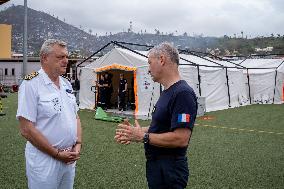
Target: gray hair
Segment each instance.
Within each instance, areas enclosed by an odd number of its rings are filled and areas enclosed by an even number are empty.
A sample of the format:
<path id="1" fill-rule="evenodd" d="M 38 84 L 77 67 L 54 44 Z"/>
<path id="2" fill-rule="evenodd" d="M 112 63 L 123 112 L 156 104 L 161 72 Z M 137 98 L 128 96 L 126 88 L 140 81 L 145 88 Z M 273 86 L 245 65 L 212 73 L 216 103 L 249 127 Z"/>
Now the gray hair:
<path id="1" fill-rule="evenodd" d="M 149 51 L 148 55 L 153 54 L 154 56 L 158 56 L 162 54 L 166 55 L 172 62 L 177 64 L 178 66 L 179 64 L 179 54 L 178 50 L 170 43 L 168 42 L 164 42 L 160 44 L 155 46 Z"/>
<path id="2" fill-rule="evenodd" d="M 58 45 L 65 48 L 67 47 L 67 43 L 61 40 L 53 39 L 49 39 L 45 41 L 42 46 L 40 50 L 40 54 L 41 56 L 44 55 L 48 54 L 52 51 L 51 47 L 55 46 L 53 45 Z"/>

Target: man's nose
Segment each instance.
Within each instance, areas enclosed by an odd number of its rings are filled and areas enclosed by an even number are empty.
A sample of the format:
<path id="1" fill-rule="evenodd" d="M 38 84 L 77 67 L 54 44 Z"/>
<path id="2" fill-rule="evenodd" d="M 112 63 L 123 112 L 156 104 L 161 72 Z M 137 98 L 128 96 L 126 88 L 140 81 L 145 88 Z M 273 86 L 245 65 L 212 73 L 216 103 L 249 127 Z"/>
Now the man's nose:
<path id="1" fill-rule="evenodd" d="M 66 64 L 68 64 L 68 57 L 64 57 L 63 62 Z"/>

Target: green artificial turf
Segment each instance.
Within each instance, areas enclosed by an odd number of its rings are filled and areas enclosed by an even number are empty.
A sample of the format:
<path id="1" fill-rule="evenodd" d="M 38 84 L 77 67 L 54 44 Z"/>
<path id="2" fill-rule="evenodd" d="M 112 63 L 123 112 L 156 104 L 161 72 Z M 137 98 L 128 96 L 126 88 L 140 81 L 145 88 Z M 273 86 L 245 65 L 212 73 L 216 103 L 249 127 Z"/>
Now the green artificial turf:
<path id="1" fill-rule="evenodd" d="M 188 188 L 203 189 L 214 188 L 218 189 L 223 188 L 233 188 L 240 189 L 244 188 L 261 189 L 273 188 L 276 189 L 284 188 L 284 105 L 251 105 L 243 107 L 207 113 L 206 115 L 213 119 L 204 120 L 200 118 L 196 121 L 196 125 L 193 132 L 188 153 L 190 168 L 190 179 Z M 81 158 L 77 163 L 76 175 L 74 188 L 80 189 L 97 188 L 107 189 L 111 188 L 130 189 L 140 189 L 147 188 L 147 184 L 145 176 L 145 162 L 143 144 L 131 144 L 126 146 L 117 144 L 113 139 L 117 123 L 98 121 L 94 119 L 94 111 L 81 110 L 80 114 L 83 130 L 83 146 Z M 8 115 L 0 117 L 0 143 L 1 149 L 0 157 L 1 161 L 0 166 L 0 188 L 6 189 L 27 188 L 27 184 L 25 174 L 25 164 L 24 155 L 25 139 L 19 134 L 18 123 L 15 117 L 17 106 L 17 94 L 9 94 L 8 98 L 2 99 L 4 112 Z M 150 121 L 140 121 L 141 125 L 148 125 Z"/>

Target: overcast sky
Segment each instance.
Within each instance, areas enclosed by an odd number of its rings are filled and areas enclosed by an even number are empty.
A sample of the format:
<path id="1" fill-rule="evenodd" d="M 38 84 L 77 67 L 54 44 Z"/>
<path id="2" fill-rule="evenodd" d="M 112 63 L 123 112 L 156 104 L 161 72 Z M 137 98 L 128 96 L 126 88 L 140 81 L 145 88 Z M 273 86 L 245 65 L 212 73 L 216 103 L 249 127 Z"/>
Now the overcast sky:
<path id="1" fill-rule="evenodd" d="M 86 32 L 91 28 L 93 34 L 103 35 L 110 32 L 115 33 L 128 30 L 131 21 L 134 32 L 146 31 L 154 34 L 156 29 L 164 33 L 172 33 L 180 35 L 186 32 L 190 35 L 219 36 L 227 35 L 232 36 L 236 34 L 240 36 L 242 30 L 245 36 L 251 37 L 260 36 L 270 36 L 271 33 L 284 35 L 284 0 L 28 0 L 28 7 L 48 13 L 59 17 L 59 19 L 64 20 L 68 23 L 78 27 L 81 25 Z M 2 9 L 12 4 L 18 5 L 19 4 L 23 5 L 24 0 L 9 0 L 11 1 L 2 5 Z"/>

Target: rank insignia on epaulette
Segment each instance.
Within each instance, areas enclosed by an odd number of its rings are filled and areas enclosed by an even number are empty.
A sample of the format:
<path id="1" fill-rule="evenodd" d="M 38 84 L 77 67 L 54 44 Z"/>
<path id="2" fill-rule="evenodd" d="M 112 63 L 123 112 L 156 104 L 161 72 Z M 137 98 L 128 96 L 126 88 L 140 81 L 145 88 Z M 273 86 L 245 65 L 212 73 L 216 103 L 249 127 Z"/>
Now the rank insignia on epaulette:
<path id="1" fill-rule="evenodd" d="M 66 89 L 66 92 L 72 94 L 72 90 L 70 89 Z"/>
<path id="2" fill-rule="evenodd" d="M 154 106 L 152 112 L 153 114 L 155 112 L 156 108 L 156 106 Z"/>
<path id="3" fill-rule="evenodd" d="M 29 74 L 24 77 L 24 80 L 30 80 L 34 78 L 40 74 L 37 72 L 33 72 Z"/>
<path id="4" fill-rule="evenodd" d="M 70 78 L 64 75 L 61 75 L 62 77 L 66 79 L 70 82 L 72 80 Z"/>

